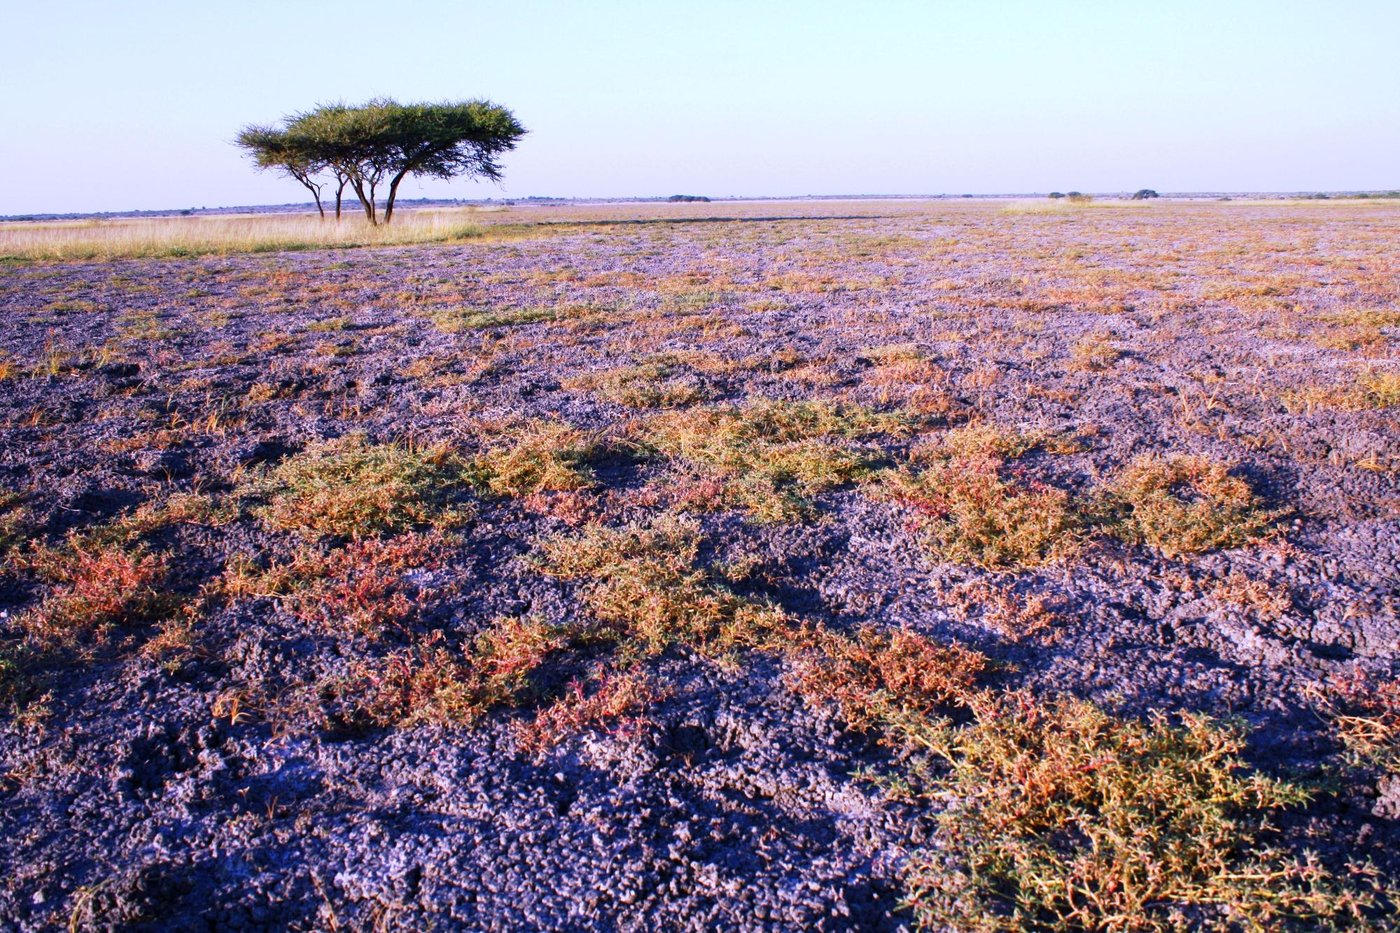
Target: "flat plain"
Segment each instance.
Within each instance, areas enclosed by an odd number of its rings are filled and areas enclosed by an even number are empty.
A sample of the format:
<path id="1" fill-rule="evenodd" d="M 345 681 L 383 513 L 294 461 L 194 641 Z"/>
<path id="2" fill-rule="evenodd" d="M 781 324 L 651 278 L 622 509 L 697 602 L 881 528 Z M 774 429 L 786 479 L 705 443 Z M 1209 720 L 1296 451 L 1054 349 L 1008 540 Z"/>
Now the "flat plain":
<path id="1" fill-rule="evenodd" d="M 157 235 L 103 252 L 100 226 L 76 259 L 9 258 L 0 267 L 0 927 L 394 929 L 1256 929 L 1394 925 L 1400 830 L 1400 205 L 1384 202 L 1017 202 L 968 200 L 521 207 L 431 226 L 430 242 L 239 253 L 205 237 L 163 256 Z M 36 229 L 5 226 L 0 255 L 66 255 L 13 244 Z"/>

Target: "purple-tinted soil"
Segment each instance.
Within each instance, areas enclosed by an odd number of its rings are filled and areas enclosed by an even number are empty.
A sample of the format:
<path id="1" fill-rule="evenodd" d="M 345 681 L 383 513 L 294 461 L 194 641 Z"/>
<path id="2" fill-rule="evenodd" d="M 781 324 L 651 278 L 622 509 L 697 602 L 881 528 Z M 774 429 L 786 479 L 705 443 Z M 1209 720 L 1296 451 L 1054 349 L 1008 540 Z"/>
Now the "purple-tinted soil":
<path id="1" fill-rule="evenodd" d="M 1351 324 L 1348 312 L 1400 310 L 1400 208 L 1168 204 L 1020 215 L 989 205 L 937 205 L 885 215 L 563 226 L 496 243 L 225 257 L 0 266 L 0 350 L 14 372 L 0 384 L 0 486 L 19 532 L 0 575 L 0 640 L 20 652 L 24 625 L 53 589 L 22 555 L 185 492 L 206 496 L 230 514 L 152 530 L 144 545 L 171 562 L 166 586 L 192 622 L 184 643 L 149 651 L 165 619 L 121 626 L 104 640 L 18 656 L 26 686 L 0 717 L 0 929 L 91 928 L 879 929 L 904 927 L 902 856 L 934 831 L 929 812 L 890 800 L 857 772 L 887 768 L 893 752 L 787 689 L 782 662 L 759 653 L 728 666 L 676 649 L 649 664 L 666 691 L 636 729 L 589 728 L 537 756 L 518 747 L 519 710 L 497 710 L 472 727 L 336 728 L 305 705 L 358 661 L 397 647 L 317 630 L 277 598 L 196 598 L 239 555 L 289 557 L 297 541 L 236 507 L 241 482 L 318 441 L 363 431 L 374 442 L 448 443 L 469 458 L 513 419 L 553 417 L 588 430 L 618 430 L 645 417 L 569 380 L 669 353 L 712 405 L 758 397 L 843 399 L 887 410 L 922 404 L 930 435 L 971 419 L 1019 433 L 1078 437 L 1077 453 L 1031 454 L 1024 465 L 1041 481 L 1084 495 L 1143 453 L 1192 453 L 1235 464 L 1279 515 L 1267 541 L 1181 558 L 1100 536 L 1069 562 L 1000 574 L 934 557 L 901 507 L 854 484 L 821 495 L 805 520 L 762 525 L 735 510 L 697 511 L 708 554 L 757 560 L 747 594 L 842 631 L 868 622 L 968 644 L 1004 664 L 994 683 L 1090 698 L 1129 716 L 1192 710 L 1245 721 L 1258 768 L 1315 779 L 1332 767 L 1335 790 L 1283 819 L 1297 845 L 1373 858 L 1386 872 L 1400 871 L 1400 779 L 1343 763 L 1339 742 L 1308 690 L 1345 674 L 1394 677 L 1400 657 L 1400 421 L 1396 408 L 1347 401 L 1358 375 L 1396 372 L 1396 324 Z M 544 538 L 572 531 L 567 515 L 545 503 L 469 495 L 477 515 L 421 589 L 426 608 L 413 624 L 460 637 L 499 615 L 566 621 L 583 614 L 575 584 L 541 575 L 531 558 Z M 613 525 L 647 514 L 646 486 L 673 475 L 662 458 L 596 463 L 600 486 L 581 494 L 589 514 Z M 1053 605 L 1052 631 L 1018 639 L 989 624 L 968 583 Z M 1102 368 L 1075 365 L 1075 346 L 1093 335 L 1122 353 Z M 928 366 L 891 367 L 889 346 L 904 347 Z M 1249 582 L 1274 608 L 1229 595 Z M 497 314 L 453 325 L 454 310 Z M 229 696 L 259 698 L 230 714 Z"/>

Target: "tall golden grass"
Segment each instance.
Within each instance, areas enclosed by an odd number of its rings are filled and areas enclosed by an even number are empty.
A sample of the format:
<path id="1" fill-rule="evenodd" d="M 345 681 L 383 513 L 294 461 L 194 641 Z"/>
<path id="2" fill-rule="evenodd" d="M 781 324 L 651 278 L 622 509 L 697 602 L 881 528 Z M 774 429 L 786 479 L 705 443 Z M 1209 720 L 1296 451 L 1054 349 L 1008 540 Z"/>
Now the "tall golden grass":
<path id="1" fill-rule="evenodd" d="M 391 226 L 371 226 L 360 216 L 323 220 L 310 213 L 285 214 L 189 216 L 37 222 L 19 221 L 0 223 L 0 260 L 58 260 L 171 257 L 444 242 L 521 235 L 521 226 L 502 222 L 484 224 L 472 209 L 443 209 L 397 213 Z"/>
<path id="2" fill-rule="evenodd" d="M 338 222 L 320 220 L 314 213 L 174 216 L 165 217 L 52 221 L 0 221 L 0 260 L 89 260 L 184 256 L 452 242 L 478 239 L 501 240 L 550 234 L 564 227 L 626 222 L 714 219 L 816 219 L 859 215 L 870 218 L 927 212 L 930 201 L 856 201 L 769 201 L 683 204 L 661 203 L 596 203 L 533 205 L 509 208 L 400 209 L 389 227 L 370 227 L 357 212 Z"/>

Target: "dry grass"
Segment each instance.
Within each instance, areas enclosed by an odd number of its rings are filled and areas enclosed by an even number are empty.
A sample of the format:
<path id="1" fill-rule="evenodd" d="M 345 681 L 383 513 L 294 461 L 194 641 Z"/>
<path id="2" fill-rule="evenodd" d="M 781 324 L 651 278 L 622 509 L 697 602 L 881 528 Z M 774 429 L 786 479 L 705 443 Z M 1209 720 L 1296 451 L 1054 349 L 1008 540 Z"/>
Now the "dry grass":
<path id="1" fill-rule="evenodd" d="M 871 452 L 854 447 L 852 440 L 881 433 L 905 433 L 909 424 L 898 415 L 882 414 L 860 407 L 821 402 L 790 402 L 758 401 L 741 407 L 725 406 L 692 409 L 658 416 L 645 424 L 641 437 L 644 443 L 721 482 L 721 503 L 743 507 L 755 520 L 769 522 L 790 521 L 810 514 L 812 497 L 861 478 L 875 462 Z"/>
<path id="2" fill-rule="evenodd" d="M 1014 590 L 982 581 L 974 581 L 954 588 L 949 594 L 949 606 L 959 618 L 965 621 L 975 619 L 1013 641 L 1044 634 L 1052 629 L 1061 620 L 1054 602 L 1041 595 L 1018 593 Z"/>
<path id="3" fill-rule="evenodd" d="M 941 848 L 917 853 L 911 862 L 909 902 L 921 926 L 965 930 L 1061 930 L 1270 929 L 1297 924 L 1313 928 L 1337 922 L 1365 925 L 1365 911 L 1374 904 L 1373 882 L 1362 878 L 1354 888 L 1309 856 L 1297 858 L 1276 844 L 1269 813 L 1306 803 L 1310 796 L 1300 788 L 1251 771 L 1241 757 L 1245 743 L 1242 732 L 1198 716 L 1184 716 L 1179 727 L 1159 717 L 1145 723 L 1116 718 L 1085 701 L 1066 699 L 1044 706 L 1023 693 L 978 699 L 973 723 L 933 741 L 952 767 L 938 794 L 950 803 L 939 819 Z"/>
<path id="4" fill-rule="evenodd" d="M 1386 678 L 1355 675 L 1338 678 L 1312 691 L 1323 713 L 1332 723 L 1351 757 L 1356 763 L 1380 768 L 1392 774 L 1400 775 L 1400 681 Z"/>
<path id="5" fill-rule="evenodd" d="M 423 449 L 399 444 L 372 444 L 362 435 L 349 435 L 338 440 L 315 445 L 275 466 L 267 475 L 248 483 L 243 491 L 264 501 L 258 512 L 267 525 L 278 529 L 350 537 L 407 531 L 420 526 L 447 528 L 459 526 L 472 518 L 470 505 L 461 501 L 458 494 L 468 485 L 465 465 L 450 450 L 440 447 Z"/>
<path id="6" fill-rule="evenodd" d="M 697 564 L 700 547 L 699 527 L 691 520 L 664 514 L 647 522 L 616 529 L 593 524 L 577 536 L 554 538 L 543 542 L 541 569 L 550 576 L 583 582 L 583 602 L 595 618 L 604 624 L 626 658 L 654 657 L 674 645 L 685 646 L 714 656 L 742 647 L 760 645 L 788 622 L 780 611 L 739 597 L 725 588 L 715 573 Z"/>
<path id="7" fill-rule="evenodd" d="M 404 211 L 390 226 L 371 227 L 359 217 L 348 217 L 340 222 L 320 220 L 313 214 L 228 215 L 69 221 L 0 223 L 0 259 L 46 260 L 105 259 L 145 257 L 169 257 L 428 243 L 519 237 L 527 233 L 522 228 L 500 224 L 482 225 L 471 210 Z"/>
<path id="8" fill-rule="evenodd" d="M 26 567 L 54 586 L 40 605 L 19 617 L 20 625 L 31 638 L 43 644 L 72 644 L 85 639 L 105 640 L 115 628 L 151 621 L 170 609 L 173 602 L 163 586 L 170 572 L 167 559 L 140 546 L 118 545 L 72 536 L 59 547 L 38 546 L 23 559 Z"/>
<path id="9" fill-rule="evenodd" d="M 1141 457 L 1122 472 L 1111 485 L 1105 505 L 1109 529 L 1129 543 L 1147 544 L 1172 556 L 1240 546 L 1260 539 L 1277 516 L 1265 509 L 1246 480 L 1233 474 L 1230 465 L 1199 457 L 1179 456 L 1167 458 Z"/>
<path id="10" fill-rule="evenodd" d="M 990 569 L 1028 568 L 1067 558 L 1077 552 L 1082 539 L 1083 522 L 1066 491 L 1028 480 L 1002 478 L 998 459 L 981 457 L 955 457 L 934 462 L 921 470 L 902 469 L 885 475 L 884 488 L 893 498 L 913 509 L 935 555 L 942 560 L 971 563 Z"/>
<path id="11" fill-rule="evenodd" d="M 605 449 L 602 439 L 579 430 L 564 422 L 541 420 L 524 424 L 494 438 L 474 461 L 472 466 L 474 482 L 498 496 L 523 497 L 549 492 L 566 492 L 584 489 L 594 485 L 594 476 L 587 463 Z"/>
<path id="12" fill-rule="evenodd" d="M 1388 372 L 1371 372 L 1363 374 L 1358 378 L 1357 385 L 1359 407 L 1378 409 L 1400 408 L 1400 373 Z"/>
<path id="13" fill-rule="evenodd" d="M 28 647 L 21 643 L 11 644 L 0 641 L 0 711 L 18 716 L 36 691 L 36 684 L 29 671 L 28 658 L 30 653 Z"/>

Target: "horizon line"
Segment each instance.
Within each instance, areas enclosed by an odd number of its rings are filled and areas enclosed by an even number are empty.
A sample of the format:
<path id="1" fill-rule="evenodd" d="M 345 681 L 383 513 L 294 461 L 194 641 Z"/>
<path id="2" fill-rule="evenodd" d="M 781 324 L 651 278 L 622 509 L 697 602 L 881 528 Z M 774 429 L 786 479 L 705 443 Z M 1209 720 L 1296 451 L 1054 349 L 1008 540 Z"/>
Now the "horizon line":
<path id="1" fill-rule="evenodd" d="M 816 194 L 794 195 L 686 195 L 544 196 L 539 195 L 481 198 L 436 198 L 398 199 L 398 205 L 454 205 L 536 203 L 664 203 L 677 196 L 712 202 L 847 200 L 942 200 L 1048 198 L 1053 192 L 1024 192 Z M 316 208 L 314 201 L 261 204 L 155 208 L 134 208 L 119 210 L 80 212 L 28 212 L 16 214 L 0 214 L 0 222 L 13 222 L 168 216 L 191 216 L 201 214 L 271 213 L 314 212 Z M 1400 189 L 1312 189 L 1252 191 L 1242 190 L 1165 191 L 1156 193 L 1159 199 L 1245 198 L 1369 198 L 1400 197 Z M 1091 197 L 1116 198 L 1130 197 L 1134 192 L 1123 190 L 1082 192 Z"/>

